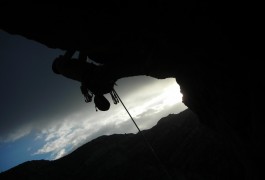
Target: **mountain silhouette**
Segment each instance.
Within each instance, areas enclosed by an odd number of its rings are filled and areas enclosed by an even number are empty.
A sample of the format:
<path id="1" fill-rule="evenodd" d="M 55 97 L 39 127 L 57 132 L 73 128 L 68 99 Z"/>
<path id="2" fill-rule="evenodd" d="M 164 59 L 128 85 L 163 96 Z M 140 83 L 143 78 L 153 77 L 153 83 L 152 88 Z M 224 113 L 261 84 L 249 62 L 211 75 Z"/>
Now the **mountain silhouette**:
<path id="1" fill-rule="evenodd" d="M 242 173 L 242 165 L 238 162 L 226 141 L 214 131 L 200 123 L 196 115 L 191 110 L 187 109 L 178 114 L 171 114 L 161 119 L 155 126 L 150 129 L 142 131 L 143 133 L 154 149 L 161 161 L 160 165 L 149 149 L 143 141 L 141 134 L 115 134 L 107 136 L 101 136 L 85 144 L 66 156 L 54 161 L 40 160 L 29 161 L 0 174 L 0 179 L 4 180 L 17 178 L 22 179 L 104 179 L 130 179 L 134 180 L 145 179 L 167 179 L 167 176 L 161 167 L 162 164 L 173 179 L 205 179 L 228 179 L 244 177 L 244 173 Z"/>

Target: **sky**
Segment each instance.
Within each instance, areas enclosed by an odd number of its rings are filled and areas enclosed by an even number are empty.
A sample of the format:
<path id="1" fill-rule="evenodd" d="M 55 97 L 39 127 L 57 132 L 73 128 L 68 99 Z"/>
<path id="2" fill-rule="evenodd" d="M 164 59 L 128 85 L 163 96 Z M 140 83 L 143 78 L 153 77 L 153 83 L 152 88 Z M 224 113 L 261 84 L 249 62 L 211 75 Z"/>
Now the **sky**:
<path id="1" fill-rule="evenodd" d="M 66 52 L 59 49 L 51 49 L 40 43 L 30 40 L 18 35 L 12 35 L 0 30 L 0 83 L 1 87 L 0 94 L 0 172 L 5 171 L 26 161 L 43 159 L 50 160 L 55 160 L 71 152 L 82 145 L 102 135 L 133 133 L 137 133 L 137 129 L 120 103 L 116 105 L 112 103 L 110 95 L 106 93 L 105 97 L 110 101 L 111 105 L 110 109 L 106 112 L 100 111 L 96 111 L 94 103 L 85 103 L 82 95 L 80 91 L 80 83 L 53 73 L 51 67 L 53 60 L 58 56 Z M 176 114 L 188 108 L 182 102 L 182 95 L 175 79 L 171 78 L 160 80 L 147 76 L 137 76 L 119 79 L 116 83 L 115 89 L 135 120 L 141 130 L 148 129 L 156 125 L 157 121 L 169 114 Z"/>

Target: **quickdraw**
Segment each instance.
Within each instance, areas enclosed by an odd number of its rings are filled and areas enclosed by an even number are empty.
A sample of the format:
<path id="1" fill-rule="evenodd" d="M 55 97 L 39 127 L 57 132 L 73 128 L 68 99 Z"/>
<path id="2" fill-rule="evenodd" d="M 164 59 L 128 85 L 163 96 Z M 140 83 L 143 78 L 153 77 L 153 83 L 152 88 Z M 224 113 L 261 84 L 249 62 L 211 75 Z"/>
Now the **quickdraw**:
<path id="1" fill-rule="evenodd" d="M 113 89 L 110 93 L 111 96 L 114 104 L 118 104 L 119 103 L 119 99 L 117 95 L 115 90 Z"/>

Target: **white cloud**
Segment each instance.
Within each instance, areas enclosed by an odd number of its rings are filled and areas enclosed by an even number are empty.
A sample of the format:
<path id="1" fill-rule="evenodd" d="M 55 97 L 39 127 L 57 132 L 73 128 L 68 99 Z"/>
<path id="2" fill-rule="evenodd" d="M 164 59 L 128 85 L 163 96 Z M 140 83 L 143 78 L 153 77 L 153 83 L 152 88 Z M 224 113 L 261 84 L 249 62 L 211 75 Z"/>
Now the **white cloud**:
<path id="1" fill-rule="evenodd" d="M 66 117 L 62 120 L 56 122 L 56 124 L 52 124 L 49 126 L 42 130 L 41 134 L 38 135 L 36 140 L 44 140 L 45 142 L 42 148 L 41 148 L 34 153 L 35 155 L 38 154 L 52 153 L 52 159 L 60 157 L 60 154 L 64 155 L 61 150 L 67 148 L 65 147 L 70 147 L 70 149 L 75 149 L 81 144 L 96 137 L 94 136 L 105 127 L 109 127 L 113 123 L 114 119 L 110 112 L 97 113 L 95 112 L 93 117 L 87 110 L 82 110 L 74 115 L 70 115 Z M 109 114 L 105 120 L 102 116 L 104 113 L 106 116 L 106 113 Z M 107 133 L 109 132 L 104 132 Z"/>
<path id="2" fill-rule="evenodd" d="M 42 130 L 40 134 L 39 133 L 35 140 L 42 140 L 45 142 L 43 146 L 34 153 L 35 155 L 40 154 L 51 153 L 51 159 L 58 159 L 66 154 L 70 151 L 95 138 L 102 135 L 108 135 L 116 133 L 136 133 L 137 131 L 126 112 L 120 103 L 117 105 L 112 105 L 110 110 L 106 112 L 98 111 L 100 112 L 92 112 L 85 108 L 74 114 L 68 115 L 59 119 Z M 177 104 L 181 99 L 181 95 L 178 94 L 179 88 L 174 79 L 167 79 L 163 81 L 156 81 L 141 88 L 132 93 L 128 93 L 126 97 L 121 97 L 132 115 L 137 122 L 140 128 L 144 129 L 151 128 L 161 118 L 171 113 L 177 112 Z M 117 87 L 117 91 L 119 94 L 119 90 Z"/>
<path id="3" fill-rule="evenodd" d="M 58 159 L 66 154 L 66 150 L 65 149 L 61 149 L 56 155 L 54 159 Z"/>

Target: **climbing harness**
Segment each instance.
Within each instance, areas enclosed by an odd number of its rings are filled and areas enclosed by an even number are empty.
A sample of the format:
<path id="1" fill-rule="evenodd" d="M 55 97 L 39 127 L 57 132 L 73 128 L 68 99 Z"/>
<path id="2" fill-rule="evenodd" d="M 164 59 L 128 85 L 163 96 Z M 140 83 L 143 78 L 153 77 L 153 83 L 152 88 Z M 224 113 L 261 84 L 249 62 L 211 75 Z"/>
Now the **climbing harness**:
<path id="1" fill-rule="evenodd" d="M 113 90 L 111 92 L 111 96 L 115 98 L 115 102 L 118 101 L 116 102 L 121 102 L 121 103 L 126 111 L 130 117 L 132 121 L 138 130 L 143 139 L 145 143 L 148 147 L 157 161 L 157 162 L 160 166 L 161 168 L 167 176 L 168 179 L 171 180 L 172 180 L 172 178 L 168 171 L 167 170 L 165 166 L 160 159 L 156 153 L 154 149 L 145 136 L 142 132 L 133 118 L 123 102 L 113 87 Z"/>
<path id="2" fill-rule="evenodd" d="M 94 96 L 95 108 L 97 112 L 98 110 L 98 106 L 97 108 L 96 104 L 101 104 L 101 101 L 105 101 L 105 104 L 107 100 L 106 98 L 102 98 L 105 97 L 102 95 L 104 97 L 101 98 L 95 98 L 99 96 L 97 95 L 96 95 L 90 90 L 85 86 L 80 85 L 82 86 L 80 88 L 83 95 L 86 103 L 88 103 L 92 101 L 92 100 Z M 110 92 L 110 94 L 112 98 L 112 100 L 114 104 L 118 104 L 119 102 L 119 100 L 116 94 L 112 89 Z"/>

